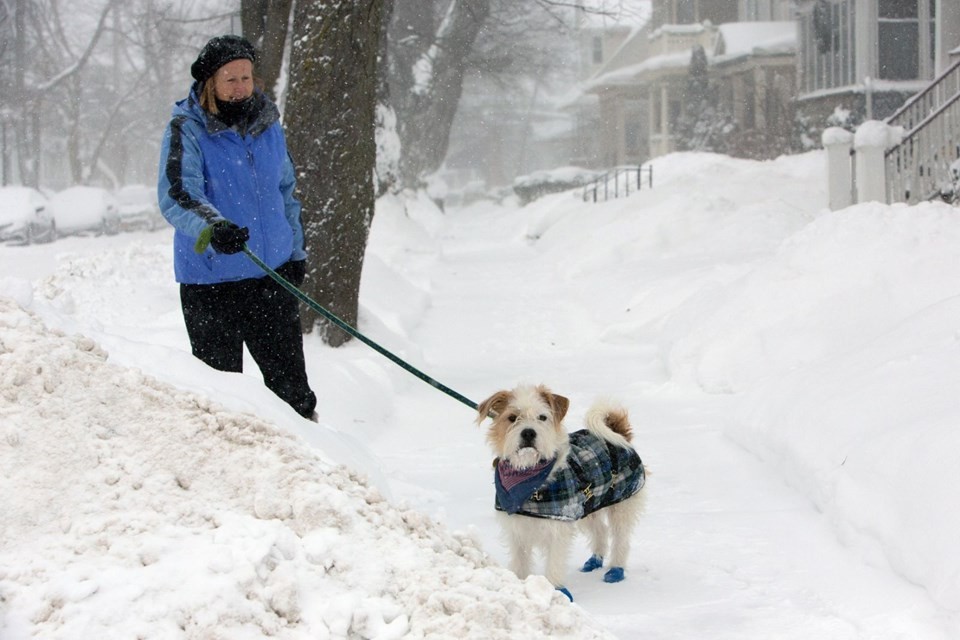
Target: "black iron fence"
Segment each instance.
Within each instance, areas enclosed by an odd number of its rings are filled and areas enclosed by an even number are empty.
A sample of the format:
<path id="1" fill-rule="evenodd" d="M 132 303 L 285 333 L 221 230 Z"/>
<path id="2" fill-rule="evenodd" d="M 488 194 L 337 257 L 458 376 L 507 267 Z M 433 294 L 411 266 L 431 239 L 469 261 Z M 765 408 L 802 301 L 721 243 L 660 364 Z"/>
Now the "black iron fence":
<path id="1" fill-rule="evenodd" d="M 610 199 L 625 197 L 642 189 L 645 176 L 648 188 L 652 188 L 653 178 L 653 166 L 649 165 L 622 166 L 609 170 L 584 186 L 582 196 L 583 202 L 604 202 Z"/>

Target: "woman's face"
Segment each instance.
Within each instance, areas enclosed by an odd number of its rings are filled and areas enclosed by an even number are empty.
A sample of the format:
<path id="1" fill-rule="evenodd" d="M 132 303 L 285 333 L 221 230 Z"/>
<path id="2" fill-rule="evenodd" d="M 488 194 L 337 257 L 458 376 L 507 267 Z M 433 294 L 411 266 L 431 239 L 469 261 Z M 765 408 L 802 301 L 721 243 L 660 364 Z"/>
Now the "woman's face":
<path id="1" fill-rule="evenodd" d="M 213 77 L 215 97 L 224 102 L 244 100 L 252 95 L 254 90 L 253 65 L 251 61 L 246 59 L 237 59 L 225 64 L 217 70 Z"/>

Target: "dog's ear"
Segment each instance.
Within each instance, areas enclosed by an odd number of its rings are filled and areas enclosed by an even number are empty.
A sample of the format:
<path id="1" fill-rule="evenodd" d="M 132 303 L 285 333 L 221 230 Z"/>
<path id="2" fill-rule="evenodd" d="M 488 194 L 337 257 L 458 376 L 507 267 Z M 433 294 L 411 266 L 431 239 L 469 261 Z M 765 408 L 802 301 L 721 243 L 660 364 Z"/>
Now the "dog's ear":
<path id="1" fill-rule="evenodd" d="M 551 406 L 556 418 L 557 423 L 561 422 L 565 416 L 569 408 L 570 400 L 563 396 L 555 394 L 551 394 Z"/>
<path id="2" fill-rule="evenodd" d="M 557 424 L 561 422 L 565 416 L 568 410 L 570 402 L 568 398 L 551 392 L 546 386 L 540 385 L 537 390 L 546 403 L 549 405 L 554 416 Z"/>
<path id="3" fill-rule="evenodd" d="M 480 424 L 488 417 L 494 417 L 500 414 L 509 402 L 510 396 L 510 392 L 502 390 L 495 393 L 478 405 L 478 415 L 475 423 Z"/>

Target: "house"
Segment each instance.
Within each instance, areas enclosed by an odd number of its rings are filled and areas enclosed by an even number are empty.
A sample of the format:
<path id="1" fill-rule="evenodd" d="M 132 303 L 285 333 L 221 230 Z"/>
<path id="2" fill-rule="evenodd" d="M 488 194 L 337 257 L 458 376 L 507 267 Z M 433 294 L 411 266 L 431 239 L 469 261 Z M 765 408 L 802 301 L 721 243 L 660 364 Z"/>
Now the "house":
<path id="1" fill-rule="evenodd" d="M 718 27 L 718 38 L 710 60 L 713 74 L 720 89 L 719 104 L 721 111 L 730 114 L 736 127 L 727 144 L 727 151 L 732 155 L 741 157 L 770 158 L 792 150 L 794 134 L 794 101 L 796 81 L 796 24 L 792 21 L 745 21 L 723 24 Z"/>
<path id="2" fill-rule="evenodd" d="M 843 170 L 855 176 L 857 200 L 875 199 L 913 203 L 956 193 L 960 163 L 960 62 L 956 55 L 960 41 L 960 2 L 953 0 L 803 0 L 798 7 L 801 41 L 798 65 L 798 109 L 804 118 L 819 120 L 839 108 L 852 116 L 845 125 L 866 121 L 852 141 L 856 154 L 855 171 Z M 860 135 L 862 130 L 873 131 L 878 120 L 885 121 L 889 131 L 882 147 L 875 147 L 876 136 Z M 843 148 L 834 161 L 842 165 Z"/>
<path id="3" fill-rule="evenodd" d="M 956 0 L 799 0 L 797 10 L 799 37 L 797 108 L 804 118 L 821 124 L 839 107 L 854 114 L 856 120 L 884 119 L 894 113 L 908 98 L 924 88 L 951 64 L 951 53 L 960 43 L 960 3 Z"/>
<path id="4" fill-rule="evenodd" d="M 637 163 L 678 149 L 677 127 L 684 111 L 692 50 L 701 46 L 708 55 L 711 76 L 719 88 L 719 105 L 731 116 L 736 132 L 730 153 L 755 157 L 773 156 L 783 151 L 791 134 L 793 118 L 792 101 L 795 91 L 796 24 L 788 19 L 790 0 L 652 0 L 651 18 L 642 28 L 634 31 L 584 85 L 584 94 L 596 96 L 599 121 L 595 135 L 600 142 L 602 164 L 606 166 Z"/>
<path id="5" fill-rule="evenodd" d="M 585 90 L 589 80 L 605 68 L 618 66 L 623 59 L 631 59 L 640 55 L 634 48 L 644 39 L 635 37 L 650 19 L 650 0 L 632 0 L 619 5 L 620 10 L 613 13 L 596 13 L 579 8 L 574 10 L 573 26 L 577 39 L 579 65 L 576 85 L 559 102 L 558 107 L 572 119 L 570 164 L 588 168 L 602 168 L 625 160 L 636 161 L 645 145 L 641 145 L 638 104 L 635 97 L 628 96 L 607 101 L 602 105 L 597 94 Z M 621 123 L 615 140 L 608 136 L 608 125 L 611 121 Z"/>

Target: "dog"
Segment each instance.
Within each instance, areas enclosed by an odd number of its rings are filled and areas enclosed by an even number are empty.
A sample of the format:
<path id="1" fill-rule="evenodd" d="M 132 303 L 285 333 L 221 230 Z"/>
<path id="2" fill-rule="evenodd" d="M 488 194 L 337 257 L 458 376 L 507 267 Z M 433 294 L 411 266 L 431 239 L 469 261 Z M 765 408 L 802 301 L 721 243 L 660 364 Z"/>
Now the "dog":
<path id="1" fill-rule="evenodd" d="M 512 571 L 522 580 L 530 574 L 533 549 L 545 551 L 545 577 L 572 601 L 572 596 L 564 584 L 567 559 L 576 530 L 583 529 L 591 539 L 591 555 L 580 571 L 589 572 L 601 568 L 610 548 L 610 566 L 603 581 L 613 583 L 623 580 L 632 531 L 643 509 L 645 476 L 643 464 L 631 443 L 632 431 L 626 410 L 611 402 L 601 401 L 594 404 L 585 416 L 586 429 L 568 433 L 562 422 L 569 408 L 569 399 L 553 393 L 543 385 L 520 385 L 511 390 L 498 391 L 478 405 L 477 425 L 492 417 L 486 438 L 495 455 L 496 510 L 510 550 Z"/>

